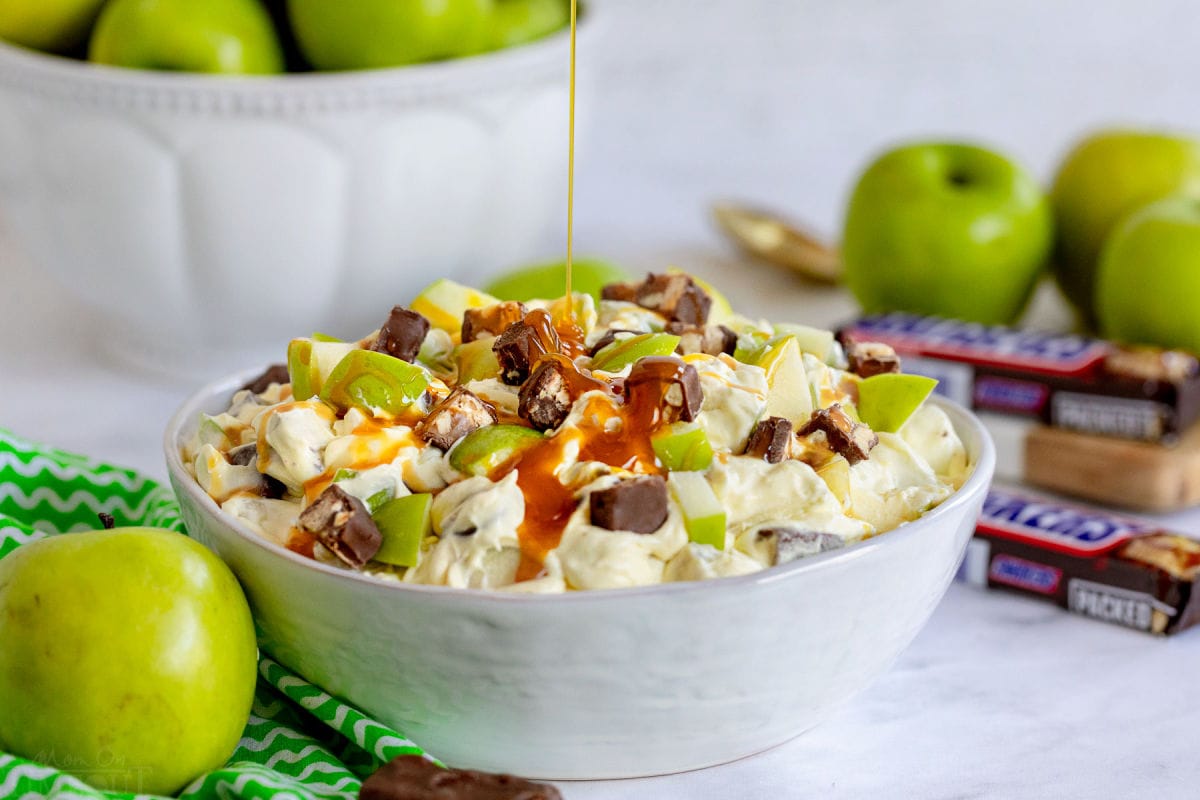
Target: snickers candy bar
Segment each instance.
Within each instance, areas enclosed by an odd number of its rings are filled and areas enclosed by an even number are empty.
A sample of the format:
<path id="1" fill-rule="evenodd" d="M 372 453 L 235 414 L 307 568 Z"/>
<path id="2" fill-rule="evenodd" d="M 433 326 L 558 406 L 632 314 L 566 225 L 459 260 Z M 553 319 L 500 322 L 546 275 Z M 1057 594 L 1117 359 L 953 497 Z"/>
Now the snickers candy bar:
<path id="1" fill-rule="evenodd" d="M 360 789 L 359 800 L 562 800 L 561 794 L 552 786 L 509 775 L 466 770 L 440 768 L 421 756 L 408 755 L 397 757 L 381 767 L 364 781 Z"/>
<path id="2" fill-rule="evenodd" d="M 775 554 L 773 564 L 780 565 L 802 558 L 842 547 L 845 543 L 840 537 L 827 533 L 808 530 L 787 526 L 761 528 L 756 534 L 759 538 L 773 541 Z"/>
<path id="3" fill-rule="evenodd" d="M 507 301 L 478 309 L 468 309 L 464 311 L 461 334 L 461 342 L 466 343 L 472 342 L 479 338 L 498 336 L 513 323 L 523 320 L 528 312 L 524 304 L 516 301 Z"/>
<path id="4" fill-rule="evenodd" d="M 748 441 L 746 455 L 762 459 L 769 463 L 779 463 L 790 456 L 790 444 L 793 432 L 793 427 L 790 421 L 781 417 L 770 417 L 758 422 Z"/>
<path id="5" fill-rule="evenodd" d="M 559 351 L 559 342 L 550 317 L 546 312 L 538 310 L 530 313 L 522 320 L 512 323 L 496 339 L 492 348 L 501 367 L 501 376 L 504 382 L 510 385 L 521 385 L 528 377 L 540 356 Z"/>
<path id="6" fill-rule="evenodd" d="M 399 306 L 395 306 L 380 331 L 371 349 L 411 363 L 415 359 L 430 328 L 430 322 L 420 314 Z"/>
<path id="7" fill-rule="evenodd" d="M 382 541 L 381 534 L 366 507 L 359 499 L 347 493 L 336 485 L 331 485 L 321 493 L 313 503 L 300 514 L 298 524 L 302 530 L 315 536 L 322 545 L 350 567 L 360 569 L 378 552 Z"/>
<path id="8" fill-rule="evenodd" d="M 802 436 L 811 436 L 817 433 L 823 434 L 831 450 L 842 456 L 852 465 L 868 458 L 871 450 L 878 442 L 878 436 L 868 427 L 851 419 L 837 402 L 827 408 L 814 411 L 807 423 L 799 429 L 798 434 Z"/>
<path id="9" fill-rule="evenodd" d="M 865 378 L 887 373 L 900 372 L 901 368 L 901 362 L 899 357 L 891 346 L 883 343 L 875 342 L 859 342 L 848 338 L 844 343 L 850 372 Z"/>
<path id="10" fill-rule="evenodd" d="M 264 372 L 241 388 L 256 394 L 261 394 L 266 391 L 274 384 L 286 384 L 290 382 L 290 375 L 286 364 L 276 364 L 267 368 Z"/>
<path id="11" fill-rule="evenodd" d="M 418 422 L 415 428 L 417 435 L 425 441 L 443 450 L 447 450 L 461 438 L 481 427 L 495 423 L 497 418 L 492 406 L 467 389 L 461 386 L 456 388 L 443 400 L 434 407 L 425 418 Z"/>
<path id="12" fill-rule="evenodd" d="M 737 333 L 723 325 L 695 326 L 673 320 L 664 327 L 666 332 L 680 337 L 680 342 L 676 349 L 677 354 L 686 355 L 700 353 L 715 356 L 723 354 L 733 354 L 737 346 Z"/>
<path id="13" fill-rule="evenodd" d="M 690 276 L 681 273 L 651 274 L 638 286 L 635 302 L 639 305 L 661 314 L 669 320 L 697 326 L 705 326 L 712 303 L 711 297 L 697 285 Z"/>
<path id="14" fill-rule="evenodd" d="M 614 531 L 628 531 L 647 534 L 658 530 L 666 521 L 668 514 L 668 493 L 666 481 L 660 476 L 645 476 L 622 481 L 609 488 L 593 491 L 589 498 L 590 521 L 592 525 Z"/>
<path id="15" fill-rule="evenodd" d="M 694 421 L 702 406 L 703 394 L 698 373 L 694 367 L 675 357 L 652 356 L 640 359 L 634 365 L 624 383 L 624 393 L 627 405 L 637 406 L 646 403 L 671 412 L 668 416 L 687 421 Z"/>
<path id="16" fill-rule="evenodd" d="M 1110 378 L 1165 383 L 1180 383 L 1196 376 L 1200 371 L 1200 364 L 1196 357 L 1181 351 L 1150 348 L 1118 347 L 1105 358 L 1104 370 Z"/>
<path id="17" fill-rule="evenodd" d="M 522 384 L 518 398 L 518 414 L 537 430 L 543 431 L 559 427 L 568 415 L 573 402 L 570 389 L 570 377 L 567 373 L 568 368 L 556 359 L 547 358 L 539 361 L 529 378 Z"/>

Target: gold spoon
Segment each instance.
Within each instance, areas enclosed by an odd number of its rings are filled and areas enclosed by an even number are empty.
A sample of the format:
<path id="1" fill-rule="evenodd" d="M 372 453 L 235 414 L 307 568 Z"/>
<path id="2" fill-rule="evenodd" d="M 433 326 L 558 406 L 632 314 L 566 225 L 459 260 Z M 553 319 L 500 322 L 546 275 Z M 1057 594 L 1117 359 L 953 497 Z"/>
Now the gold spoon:
<path id="1" fill-rule="evenodd" d="M 767 262 L 789 269 L 812 281 L 830 284 L 841 283 L 842 267 L 837 249 L 821 242 L 815 237 L 773 213 L 736 204 L 722 202 L 713 205 L 712 212 L 715 220 L 721 231 L 744 251 Z"/>

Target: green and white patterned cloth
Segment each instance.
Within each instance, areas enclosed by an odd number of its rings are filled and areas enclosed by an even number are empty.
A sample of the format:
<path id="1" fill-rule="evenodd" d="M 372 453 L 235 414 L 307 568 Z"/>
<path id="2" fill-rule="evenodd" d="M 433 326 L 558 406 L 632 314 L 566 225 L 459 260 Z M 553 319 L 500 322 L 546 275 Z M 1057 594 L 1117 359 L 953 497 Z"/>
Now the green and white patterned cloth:
<path id="1" fill-rule="evenodd" d="M 247 798 L 356 798 L 362 780 L 381 764 L 401 754 L 423 754 L 414 743 L 302 679 L 264 654 L 260 656 L 258 685 L 251 715 L 235 752 L 225 766 L 196 779 L 178 795 L 189 800 Z M 26 441 L 0 430 L 0 558 L 26 543 L 57 533 L 97 529 L 101 512 L 113 515 L 117 526 L 152 526 L 184 531 L 176 503 L 170 490 L 138 473 Z M 100 792 L 65 773 L 0 751 L 0 798 L 73 798 L 138 797 Z"/>

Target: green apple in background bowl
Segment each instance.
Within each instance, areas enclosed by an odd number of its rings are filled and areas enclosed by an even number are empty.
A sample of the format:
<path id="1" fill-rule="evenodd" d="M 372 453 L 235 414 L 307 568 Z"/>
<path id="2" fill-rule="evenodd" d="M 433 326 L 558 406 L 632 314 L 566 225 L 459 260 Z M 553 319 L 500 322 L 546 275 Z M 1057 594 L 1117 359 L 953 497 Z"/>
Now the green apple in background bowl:
<path id="1" fill-rule="evenodd" d="M 110 0 L 100 15 L 90 41 L 89 59 L 94 62 L 131 68 L 209 73 L 249 74 L 268 74 L 282 72 L 283 55 L 269 14 L 257 0 Z"/>
<path id="2" fill-rule="evenodd" d="M 1184 349 L 1200 355 L 1200 198 L 1172 197 L 1148 205 L 1119 223 L 1104 244 L 1096 277 L 1095 309 L 1100 331 L 1104 336 L 1125 342 Z"/>
<path id="3" fill-rule="evenodd" d="M 58 53 L 71 50 L 84 42 L 105 0 L 0 0 L 0 38 L 29 48 Z"/>
<path id="4" fill-rule="evenodd" d="M 528 301 L 533 299 L 560 296 L 565 292 L 566 270 L 565 262 L 560 260 L 513 269 L 498 276 L 484 286 L 484 291 L 500 300 Z M 625 269 L 605 260 L 593 258 L 576 258 L 572 264 L 572 292 L 590 294 L 599 301 L 601 288 L 607 284 L 628 281 L 631 276 Z"/>
<path id="5" fill-rule="evenodd" d="M 952 143 L 925 143 L 903 146 L 886 153 L 871 164 L 859 180 L 851 198 L 845 223 L 842 252 L 846 283 L 866 312 L 900 310 L 991 323 L 1011 323 L 1024 307 L 1044 265 L 1051 245 L 1052 227 L 1049 205 L 1033 177 L 1006 157 L 975 145 Z"/>
<path id="6" fill-rule="evenodd" d="M 570 25 L 570 0 L 495 0 L 488 43 L 489 49 L 498 49 L 530 43 Z"/>
<path id="7" fill-rule="evenodd" d="M 173 793 L 200 774 L 223 764 L 231 756 L 248 719 L 255 685 L 257 651 L 251 611 L 233 574 L 209 549 L 179 533 L 155 529 L 129 528 L 54 536 L 22 547 L 0 560 L 0 748 L 72 772 L 98 788 L 159 794 Z"/>
<path id="8" fill-rule="evenodd" d="M 1093 308 L 1097 266 L 1106 238 L 1121 219 L 1142 206 L 1169 195 L 1180 193 L 1200 197 L 1200 142 L 1184 137 L 1154 132 L 1123 130 L 1097 132 L 1077 144 L 1064 160 L 1055 179 L 1050 195 L 1058 227 L 1053 266 L 1057 281 L 1066 296 L 1089 324 L 1095 322 Z"/>

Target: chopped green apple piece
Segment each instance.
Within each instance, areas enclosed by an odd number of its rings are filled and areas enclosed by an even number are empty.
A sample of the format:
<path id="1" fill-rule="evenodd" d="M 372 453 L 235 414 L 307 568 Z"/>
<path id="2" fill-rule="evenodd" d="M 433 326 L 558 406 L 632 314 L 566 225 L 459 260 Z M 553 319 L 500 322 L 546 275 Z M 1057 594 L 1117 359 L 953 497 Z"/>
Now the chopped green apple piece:
<path id="1" fill-rule="evenodd" d="M 726 512 L 711 486 L 702 474 L 697 472 L 679 472 L 668 474 L 668 485 L 681 509 L 690 541 L 700 544 L 710 545 L 722 551 L 725 547 L 726 521 Z"/>
<path id="2" fill-rule="evenodd" d="M 347 354 L 357 349 L 355 344 L 336 341 L 328 341 L 303 338 L 292 340 L 289 344 L 287 362 L 294 400 L 306 400 L 319 394 L 325 378 Z"/>
<path id="3" fill-rule="evenodd" d="M 429 385 L 429 375 L 423 368 L 382 353 L 355 348 L 341 360 L 329 375 L 319 393 L 320 399 L 343 411 L 353 407 L 366 409 L 375 414 L 398 415 L 419 398 Z"/>
<path id="4" fill-rule="evenodd" d="M 735 316 L 733 309 L 728 299 L 709 282 L 689 273 L 688 273 L 696 285 L 708 294 L 712 301 L 707 320 L 707 324 L 717 325 L 726 323 Z M 680 273 L 684 271 L 674 267 L 667 269 L 668 273 Z"/>
<path id="5" fill-rule="evenodd" d="M 706 433 L 697 423 L 680 421 L 666 426 L 653 434 L 651 438 L 652 447 L 658 459 L 665 469 L 671 472 L 684 471 L 702 471 L 708 469 L 712 462 L 713 452 Z"/>
<path id="6" fill-rule="evenodd" d="M 336 471 L 333 477 L 332 482 L 336 483 L 342 481 L 351 480 L 359 476 L 360 472 L 352 469 L 341 468 Z"/>
<path id="7" fill-rule="evenodd" d="M 878 432 L 896 432 L 921 405 L 938 383 L 935 379 L 914 374 L 886 373 L 864 379 L 858 385 L 859 400 L 858 413 L 863 423 Z"/>
<path id="8" fill-rule="evenodd" d="M 369 496 L 365 502 L 369 512 L 373 513 L 385 504 L 393 499 L 395 492 L 393 488 L 385 488 Z"/>
<path id="9" fill-rule="evenodd" d="M 610 372 L 617 372 L 643 358 L 653 356 L 667 356 L 674 352 L 680 341 L 680 336 L 663 333 L 645 333 L 612 342 L 597 353 L 592 362 L 592 369 Z"/>
<path id="10" fill-rule="evenodd" d="M 230 443 L 223 427 L 217 422 L 215 418 L 206 414 L 201 414 L 197 434 L 200 447 L 210 445 L 219 450 L 227 450 Z"/>
<path id="11" fill-rule="evenodd" d="M 483 308 L 501 302 L 498 298 L 447 279 L 439 279 L 422 290 L 410 304 L 411 310 L 425 316 L 433 327 L 453 333 L 460 332 L 464 312 L 468 309 Z"/>
<path id="12" fill-rule="evenodd" d="M 566 270 L 564 261 L 555 261 L 516 269 L 499 276 L 485 287 L 486 291 L 502 300 L 527 302 L 536 299 L 557 297 L 565 293 Z M 573 259 L 572 270 L 572 293 L 590 294 L 598 302 L 602 287 L 608 284 L 627 281 L 631 277 L 623 268 L 603 260 L 591 258 Z"/>
<path id="13" fill-rule="evenodd" d="M 431 510 L 433 495 L 428 493 L 408 495 L 386 501 L 371 514 L 382 536 L 382 542 L 379 550 L 374 557 L 376 561 L 402 567 L 413 567 L 417 566 L 421 543 L 432 533 Z"/>
<path id="14" fill-rule="evenodd" d="M 814 355 L 823 361 L 828 360 L 833 350 L 834 344 L 834 335 L 832 331 L 793 323 L 781 323 L 774 326 L 776 338 L 780 338 L 790 336 L 795 338 L 801 350 Z"/>
<path id="15" fill-rule="evenodd" d="M 814 410 L 813 399 L 800 347 L 795 337 L 788 336 L 768 346 L 758 360 L 758 364 L 766 373 L 768 388 L 764 417 L 778 416 L 787 419 L 797 426 L 806 423 Z"/>
<path id="16" fill-rule="evenodd" d="M 830 490 L 840 502 L 844 508 L 848 505 L 850 497 L 850 464 L 844 457 L 837 456 L 817 470 L 818 476 L 822 478 Z"/>
<path id="17" fill-rule="evenodd" d="M 545 440 L 543 433 L 530 428 L 508 424 L 494 424 L 477 429 L 460 440 L 449 452 L 449 464 L 458 471 L 467 475 L 486 476 L 521 453 Z"/>
<path id="18" fill-rule="evenodd" d="M 458 383 L 462 384 L 475 380 L 482 380 L 499 377 L 501 373 L 500 365 L 492 347 L 494 343 L 494 338 L 488 337 L 460 345 L 455 350 L 455 359 L 458 369 Z"/>
<path id="19" fill-rule="evenodd" d="M 766 349 L 770 336 L 764 332 L 758 331 L 753 331 L 739 335 L 737 344 L 733 356 L 737 361 L 756 366 Z"/>
<path id="20" fill-rule="evenodd" d="M 343 343 L 342 339 L 318 332 L 314 332 L 311 337 L 313 342 L 328 343 Z"/>

